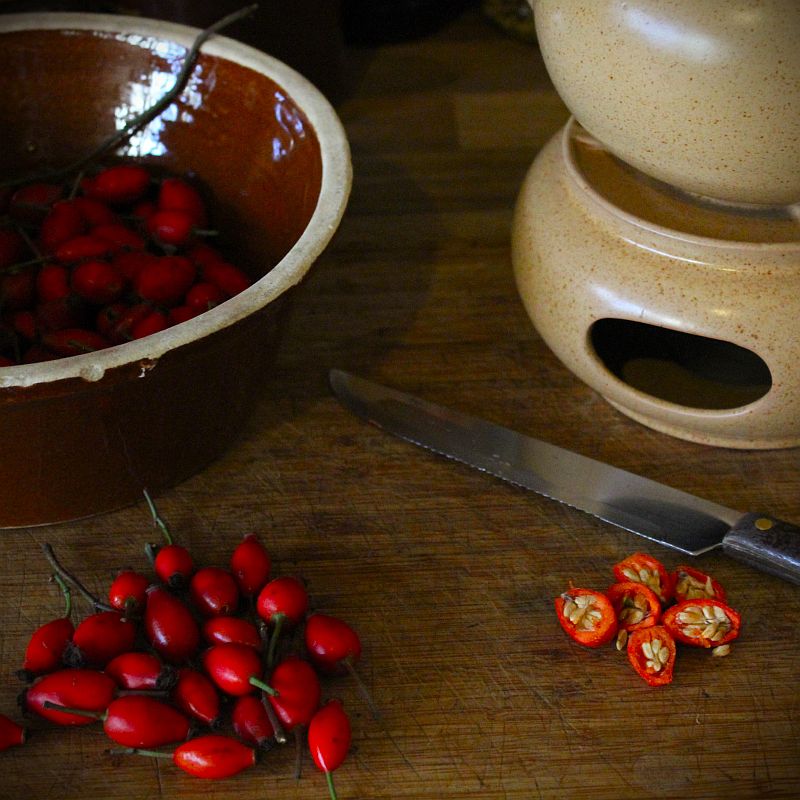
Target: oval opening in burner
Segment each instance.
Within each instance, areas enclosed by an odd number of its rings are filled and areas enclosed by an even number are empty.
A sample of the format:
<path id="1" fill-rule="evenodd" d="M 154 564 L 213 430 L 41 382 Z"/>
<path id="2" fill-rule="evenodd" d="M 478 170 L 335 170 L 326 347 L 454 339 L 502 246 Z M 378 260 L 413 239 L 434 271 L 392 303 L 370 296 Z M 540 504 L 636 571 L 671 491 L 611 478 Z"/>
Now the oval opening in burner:
<path id="1" fill-rule="evenodd" d="M 764 360 L 750 350 L 728 342 L 628 320 L 605 318 L 594 323 L 590 331 L 591 344 L 603 364 L 618 378 L 633 388 L 664 401 L 699 409 L 732 409 L 752 403 L 768 393 L 772 384 L 771 374 Z"/>

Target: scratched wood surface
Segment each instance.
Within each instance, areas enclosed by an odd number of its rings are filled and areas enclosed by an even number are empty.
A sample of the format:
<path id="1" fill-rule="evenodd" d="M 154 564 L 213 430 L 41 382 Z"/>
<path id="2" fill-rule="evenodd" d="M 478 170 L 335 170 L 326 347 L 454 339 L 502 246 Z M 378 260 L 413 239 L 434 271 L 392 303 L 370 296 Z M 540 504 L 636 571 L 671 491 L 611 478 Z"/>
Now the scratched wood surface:
<path id="1" fill-rule="evenodd" d="M 557 362 L 531 328 L 515 292 L 509 260 L 510 219 L 516 192 L 537 150 L 567 118 L 534 47 L 509 39 L 471 11 L 427 40 L 347 54 L 346 90 L 337 107 L 352 140 L 355 178 L 351 203 L 337 237 L 297 296 L 272 383 L 236 445 L 205 471 L 157 498 L 161 512 L 201 564 L 223 563 L 244 533 L 256 530 L 273 552 L 275 571 L 303 574 L 316 608 L 345 617 L 360 630 L 364 645 L 362 674 L 384 716 L 376 723 L 348 680 L 325 684 L 325 696 L 341 696 L 353 717 L 353 750 L 336 777 L 340 800 L 394 798 L 748 798 L 800 797 L 800 589 L 711 554 L 701 563 L 724 584 L 744 620 L 744 633 L 727 659 L 681 650 L 673 686 L 649 690 L 612 648 L 589 652 L 568 642 L 555 621 L 551 601 L 569 582 L 605 589 L 612 564 L 642 546 L 641 539 L 393 439 L 347 414 L 330 395 L 325 378 L 330 367 L 344 368 L 617 464 L 732 507 L 764 509 L 800 521 L 798 451 L 736 452 L 686 443 L 649 430 L 621 416 Z M 59 731 L 33 720 L 29 745 L 2 753 L 0 797 L 71 800 L 90 798 L 325 798 L 325 782 L 309 762 L 295 782 L 291 748 L 270 752 L 255 770 L 221 783 L 201 782 L 150 759 L 111 760 L 98 728 Z M 39 548 L 46 541 L 99 593 L 120 566 L 145 566 L 142 545 L 154 536 L 143 505 L 79 523 L 3 533 L 0 539 L 0 709 L 14 715 L 18 665 L 29 632 L 61 608 Z M 648 550 L 674 567 L 677 555 L 653 545 Z"/>

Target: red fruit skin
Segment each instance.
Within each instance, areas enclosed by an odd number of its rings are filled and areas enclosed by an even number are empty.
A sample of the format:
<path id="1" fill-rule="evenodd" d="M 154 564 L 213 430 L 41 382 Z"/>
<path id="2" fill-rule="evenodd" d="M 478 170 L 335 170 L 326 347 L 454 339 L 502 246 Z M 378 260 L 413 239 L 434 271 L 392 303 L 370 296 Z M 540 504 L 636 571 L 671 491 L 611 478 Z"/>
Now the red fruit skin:
<path id="1" fill-rule="evenodd" d="M 106 674 L 110 675 L 121 689 L 130 690 L 160 690 L 169 688 L 177 677 L 173 668 L 163 664 L 157 656 L 146 652 L 131 651 L 118 655 L 107 664 L 104 670 Z"/>
<path id="2" fill-rule="evenodd" d="M 196 268 L 189 259 L 183 256 L 162 256 L 155 262 L 147 264 L 137 273 L 134 279 L 134 289 L 143 300 L 166 307 L 178 305 L 182 302 L 186 293 L 194 281 L 196 274 Z"/>
<path id="3" fill-rule="evenodd" d="M 62 263 L 73 263 L 85 259 L 96 259 L 101 258 L 111 253 L 113 249 L 112 244 L 92 234 L 83 234 L 61 243 L 55 250 L 55 259 Z"/>
<path id="4" fill-rule="evenodd" d="M 232 643 L 247 646 L 260 651 L 262 645 L 262 641 L 256 626 L 248 620 L 242 618 L 229 616 L 216 616 L 207 620 L 203 626 L 202 631 L 204 638 L 210 645 Z"/>
<path id="5" fill-rule="evenodd" d="M 349 719 L 339 700 L 334 699 L 325 704 L 314 716 L 310 723 L 308 731 L 308 743 L 312 758 L 317 767 L 324 772 L 332 772 L 342 764 L 349 750 L 351 739 L 351 729 Z"/>
<path id="6" fill-rule="evenodd" d="M 189 660 L 196 654 L 200 641 L 199 629 L 189 608 L 180 600 L 163 587 L 154 586 L 149 588 L 144 618 L 144 627 L 146 636 L 157 653 L 167 662 L 173 664 L 180 664 Z"/>
<path id="7" fill-rule="evenodd" d="M 76 196 L 72 201 L 86 223 L 90 228 L 99 225 L 114 223 L 118 221 L 117 215 L 105 204 L 97 200 L 84 196 Z"/>
<path id="8" fill-rule="evenodd" d="M 166 315 L 162 311 L 154 310 L 133 325 L 131 332 L 131 339 L 137 340 L 162 331 L 169 327 L 169 321 Z"/>
<path id="9" fill-rule="evenodd" d="M 209 282 L 205 282 L 201 281 L 193 285 L 187 292 L 185 298 L 186 305 L 201 313 L 215 307 L 227 299 L 227 295 L 217 286 Z"/>
<path id="10" fill-rule="evenodd" d="M 13 720 L 0 713 L 0 752 L 14 746 L 19 746 L 25 743 L 26 739 L 26 732 L 24 728 Z"/>
<path id="11" fill-rule="evenodd" d="M 38 327 L 35 315 L 30 311 L 25 311 L 21 310 L 11 314 L 9 321 L 14 331 L 28 341 L 32 341 L 37 338 L 38 332 Z"/>
<path id="12" fill-rule="evenodd" d="M 162 210 L 180 211 L 186 213 L 197 227 L 201 227 L 207 224 L 207 215 L 205 203 L 197 189 L 193 186 L 180 178 L 168 177 L 161 182 L 158 195 L 158 208 Z"/>
<path id="13" fill-rule="evenodd" d="M 34 344 L 24 352 L 22 359 L 22 363 L 28 364 L 33 363 L 38 363 L 52 360 L 57 357 L 39 345 Z"/>
<path id="14" fill-rule="evenodd" d="M 151 313 L 152 309 L 148 304 L 140 303 L 126 309 L 112 326 L 109 338 L 112 343 L 117 344 L 133 340 L 133 330 L 137 324 Z"/>
<path id="15" fill-rule="evenodd" d="M 41 266 L 36 277 L 36 293 L 38 301 L 44 303 L 65 298 L 70 294 L 70 272 L 63 264 L 47 263 Z"/>
<path id="16" fill-rule="evenodd" d="M 105 169 L 93 177 L 85 178 L 81 184 L 84 194 L 90 198 L 114 205 L 131 203 L 141 198 L 147 190 L 150 184 L 150 174 L 145 168 L 130 164 L 120 164 Z"/>
<path id="17" fill-rule="evenodd" d="M 5 269 L 23 260 L 27 250 L 27 246 L 24 239 L 17 231 L 10 229 L 0 229 L 0 270 Z"/>
<path id="18" fill-rule="evenodd" d="M 271 558 L 268 552 L 254 534 L 247 534 L 231 555 L 230 569 L 242 594 L 248 597 L 258 594 L 268 581 L 271 568 Z"/>
<path id="19" fill-rule="evenodd" d="M 113 251 L 120 251 L 124 250 L 135 251 L 142 251 L 145 247 L 145 241 L 140 235 L 122 223 L 111 223 L 96 226 L 91 229 L 91 235 L 108 243 Z"/>
<path id="20" fill-rule="evenodd" d="M 238 698 L 231 713 L 231 722 L 237 736 L 247 743 L 257 746 L 263 746 L 270 742 L 274 735 L 274 730 L 262 701 L 256 695 L 246 695 Z"/>
<path id="21" fill-rule="evenodd" d="M 42 335 L 42 344 L 56 355 L 65 357 L 97 351 L 108 347 L 112 344 L 99 334 L 90 330 L 78 328 L 66 328 L 48 332 Z"/>
<path id="22" fill-rule="evenodd" d="M 0 368 L 10 366 L 14 366 L 16 362 L 9 358 L 5 356 L 0 356 Z"/>
<path id="23" fill-rule="evenodd" d="M 194 264 L 202 268 L 207 264 L 213 263 L 224 260 L 220 251 L 205 242 L 199 242 L 192 245 L 186 254 Z"/>
<path id="24" fill-rule="evenodd" d="M 287 731 L 301 725 L 308 725 L 318 708 L 321 697 L 321 686 L 314 668 L 307 662 L 296 657 L 288 657 L 276 666 L 270 678 L 270 686 L 278 692 L 277 696 L 268 696 L 269 701 Z"/>
<path id="25" fill-rule="evenodd" d="M 34 312 L 37 325 L 42 333 L 71 328 L 83 328 L 88 324 L 85 303 L 72 293 L 65 297 L 37 304 Z"/>
<path id="26" fill-rule="evenodd" d="M 313 614 L 307 618 L 304 632 L 306 647 L 312 661 L 322 672 L 335 673 L 346 672 L 346 661 L 353 665 L 360 657 L 362 648 L 359 636 L 353 628 L 339 618 L 321 614 Z"/>
<path id="27" fill-rule="evenodd" d="M 71 641 L 80 649 L 87 665 L 103 667 L 116 656 L 132 649 L 135 643 L 137 630 L 134 623 L 117 612 L 105 611 L 88 616 L 78 624 Z"/>
<path id="28" fill-rule="evenodd" d="M 302 620 L 308 608 L 308 594 L 302 583 L 296 578 L 289 576 L 285 576 L 274 579 L 265 585 L 259 594 L 257 602 L 257 610 L 260 616 L 269 623 L 276 615 L 281 614 L 285 616 L 285 623 L 297 624 Z"/>
<path id="29" fill-rule="evenodd" d="M 162 582 L 175 586 L 189 579 L 194 571 L 193 561 L 187 549 L 181 545 L 171 544 L 159 549 L 154 560 L 154 568 L 157 575 Z"/>
<path id="30" fill-rule="evenodd" d="M 204 653 L 202 658 L 204 671 L 215 685 L 224 693 L 234 696 L 241 696 L 255 692 L 257 688 L 250 683 L 250 677 L 261 678 L 262 670 L 261 658 L 254 649 L 245 645 L 227 643 L 212 646 Z"/>
<path id="31" fill-rule="evenodd" d="M 197 571 L 191 579 L 189 588 L 191 597 L 195 605 L 202 614 L 209 616 L 227 615 L 235 612 L 239 603 L 239 593 L 237 585 L 232 575 L 224 569 L 217 567 L 206 567 Z"/>
<path id="32" fill-rule="evenodd" d="M 169 309 L 168 318 L 170 325 L 176 325 L 194 318 L 199 315 L 200 311 L 187 305 L 180 305 Z"/>
<path id="33" fill-rule="evenodd" d="M 45 253 L 54 253 L 59 245 L 85 232 L 87 227 L 85 221 L 77 207 L 69 200 L 57 202 L 50 210 L 42 222 L 39 234 L 40 246 Z"/>
<path id="34" fill-rule="evenodd" d="M 99 260 L 89 260 L 78 264 L 73 268 L 71 276 L 71 288 L 78 296 L 91 303 L 99 305 L 109 304 L 119 299 L 125 287 L 124 277 L 110 262 Z"/>
<path id="35" fill-rule="evenodd" d="M 47 214 L 50 207 L 63 196 L 63 187 L 58 185 L 39 182 L 25 185 L 15 190 L 9 200 L 8 212 L 13 219 L 21 223 L 38 224 Z"/>
<path id="36" fill-rule="evenodd" d="M 205 675 L 198 671 L 190 668 L 181 668 L 178 673 L 178 679 L 171 696 L 172 701 L 185 713 L 209 726 L 215 726 L 219 723 L 221 706 L 220 697 L 214 685 Z"/>
<path id="37" fill-rule="evenodd" d="M 194 236 L 194 219 L 187 213 L 180 210 L 170 210 L 157 210 L 148 217 L 146 221 L 147 231 L 154 240 L 163 245 L 171 245 L 177 247 L 186 246 Z"/>
<path id="38" fill-rule="evenodd" d="M 10 272 L 0 275 L 0 307 L 5 311 L 25 310 L 30 308 L 35 300 L 35 288 L 36 280 L 32 271 L 28 269 L 17 272 Z"/>
<path id="39" fill-rule="evenodd" d="M 44 676 L 25 691 L 24 704 L 28 710 L 58 725 L 81 726 L 94 723 L 93 719 L 43 707 L 46 701 L 60 705 L 83 710 L 101 712 L 105 711 L 113 699 L 116 689 L 116 685 L 113 679 L 102 672 L 88 669 L 63 669 Z"/>
<path id="40" fill-rule="evenodd" d="M 133 281 L 138 272 L 146 265 L 158 262 L 158 256 L 148 252 L 142 251 L 121 251 L 113 255 L 112 262 L 128 281 Z"/>
<path id="41" fill-rule="evenodd" d="M 247 289 L 253 283 L 245 272 L 234 265 L 223 261 L 207 262 L 202 268 L 203 279 L 218 286 L 227 296 L 231 297 Z"/>
<path id="42" fill-rule="evenodd" d="M 214 734 L 209 734 L 191 740 L 179 746 L 173 753 L 173 761 L 180 768 L 195 777 L 207 779 L 222 779 L 233 776 L 255 764 L 256 751 L 231 737 Z"/>
<path id="43" fill-rule="evenodd" d="M 41 674 L 53 671 L 62 666 L 62 658 L 66 648 L 71 640 L 74 632 L 74 625 L 70 619 L 63 617 L 46 623 L 36 629 L 29 639 L 24 658 L 22 667 L 25 671 L 35 674 Z"/>
<path id="44" fill-rule="evenodd" d="M 133 570 L 123 570 L 115 578 L 109 587 L 108 598 L 109 604 L 123 613 L 137 613 L 145 607 L 147 598 L 146 593 L 150 583 L 148 577 Z"/>
<path id="45" fill-rule="evenodd" d="M 141 748 L 152 748 L 186 740 L 190 731 L 190 721 L 178 710 L 154 698 L 146 696 L 123 696 L 112 701 L 107 710 L 107 714 L 103 725 L 105 734 L 115 742 L 126 747 Z"/>

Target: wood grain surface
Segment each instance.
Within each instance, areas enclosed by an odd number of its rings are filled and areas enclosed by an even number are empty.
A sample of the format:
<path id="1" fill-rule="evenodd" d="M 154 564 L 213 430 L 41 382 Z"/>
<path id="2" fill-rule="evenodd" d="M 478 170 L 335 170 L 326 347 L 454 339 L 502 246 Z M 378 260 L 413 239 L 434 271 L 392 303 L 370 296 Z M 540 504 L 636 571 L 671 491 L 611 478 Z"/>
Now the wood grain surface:
<path id="1" fill-rule="evenodd" d="M 584 515 L 400 442 L 351 416 L 330 395 L 326 372 L 336 366 L 545 439 L 732 507 L 765 511 L 800 522 L 800 482 L 797 450 L 751 452 L 716 449 L 668 438 L 622 416 L 564 369 L 535 334 L 516 294 L 509 257 L 510 222 L 516 193 L 537 150 L 567 119 L 535 47 L 505 36 L 473 10 L 426 40 L 347 53 L 346 91 L 337 106 L 352 143 L 355 179 L 349 210 L 331 246 L 297 295 L 273 380 L 237 444 L 207 470 L 157 498 L 161 513 L 200 563 L 224 564 L 241 536 L 255 530 L 273 553 L 276 573 L 300 573 L 307 579 L 315 608 L 349 619 L 363 635 L 362 674 L 383 714 L 376 722 L 347 678 L 325 683 L 325 697 L 341 696 L 353 717 L 353 751 L 336 776 L 340 800 L 395 798 L 592 798 L 800 798 L 800 589 L 713 553 L 698 562 L 723 584 L 743 619 L 743 634 L 726 659 L 681 650 L 672 686 L 648 689 L 614 647 L 586 651 L 565 638 L 553 613 L 553 600 L 569 583 L 605 589 L 614 563 L 642 548 L 675 567 L 679 556 Z M 0 798 L 42 800 L 197 798 L 326 798 L 325 781 L 308 760 L 296 782 L 291 747 L 267 753 L 256 769 L 221 783 L 192 780 L 165 762 L 106 756 L 107 742 L 97 727 L 63 731 L 32 719 L 30 743 L 1 754 Z M 146 567 L 142 546 L 155 535 L 143 505 L 64 526 L 2 532 L 0 539 L 0 710 L 16 716 L 17 671 L 28 634 L 62 607 L 40 550 L 45 541 L 99 593 L 121 566 Z"/>

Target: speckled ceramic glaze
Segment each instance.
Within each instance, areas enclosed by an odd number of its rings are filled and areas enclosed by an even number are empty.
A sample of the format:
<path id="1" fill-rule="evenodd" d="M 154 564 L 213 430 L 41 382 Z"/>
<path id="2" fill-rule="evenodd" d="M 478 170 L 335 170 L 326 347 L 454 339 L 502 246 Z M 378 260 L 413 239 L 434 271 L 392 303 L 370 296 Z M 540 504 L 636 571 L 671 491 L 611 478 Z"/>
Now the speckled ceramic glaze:
<path id="1" fill-rule="evenodd" d="M 565 365 L 624 413 L 656 429 L 684 438 L 713 445 L 744 448 L 773 448 L 800 445 L 800 342 L 796 333 L 800 310 L 800 228 L 790 216 L 770 213 L 745 215 L 678 194 L 623 165 L 573 122 L 551 140 L 535 160 L 522 187 L 515 210 L 512 255 L 519 292 L 536 329 Z M 648 338 L 688 345 L 681 364 L 645 347 Z M 719 380 L 715 372 L 725 362 L 729 373 Z M 615 363 L 614 348 L 631 357 Z"/>
<path id="2" fill-rule="evenodd" d="M 538 41 L 550 75 L 561 97 L 581 124 L 623 160 L 649 174 L 685 190 L 738 203 L 787 204 L 800 202 L 800 1 L 789 0 L 529 0 L 534 10 Z"/>
<path id="3" fill-rule="evenodd" d="M 193 474 L 226 449 L 240 431 L 266 383 L 292 288 L 303 279 L 336 230 L 346 205 L 352 179 L 349 150 L 342 126 L 328 101 L 303 77 L 264 53 L 224 37 L 209 39 L 179 100 L 129 140 L 122 153 L 175 173 L 193 172 L 212 198 L 211 216 L 224 238 L 227 254 L 251 274 L 255 283 L 241 294 L 194 319 L 147 338 L 100 351 L 56 361 L 0 369 L 0 526 L 36 525 L 83 517 L 139 500 L 144 486 L 155 492 Z M 0 16 L 0 176 L 13 177 L 68 163 L 90 151 L 132 115 L 151 105 L 170 87 L 198 30 L 149 19 L 83 14 L 32 14 Z"/>

